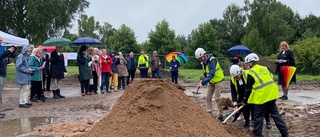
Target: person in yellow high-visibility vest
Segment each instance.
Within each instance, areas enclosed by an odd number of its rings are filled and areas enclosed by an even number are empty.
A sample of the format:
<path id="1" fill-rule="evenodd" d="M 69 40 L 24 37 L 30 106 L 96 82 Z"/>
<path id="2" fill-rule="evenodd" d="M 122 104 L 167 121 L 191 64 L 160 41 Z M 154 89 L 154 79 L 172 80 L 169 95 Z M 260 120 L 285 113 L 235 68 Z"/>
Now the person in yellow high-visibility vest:
<path id="1" fill-rule="evenodd" d="M 289 134 L 288 129 L 284 121 L 278 111 L 276 104 L 276 99 L 279 98 L 279 93 L 277 84 L 275 83 L 271 74 L 267 67 L 258 64 L 259 58 L 255 53 L 251 53 L 245 57 L 245 61 L 247 68 L 250 68 L 246 73 L 247 78 L 246 83 L 246 91 L 245 96 L 243 100 L 243 105 L 250 104 L 255 104 L 254 115 L 254 126 L 253 137 L 261 137 L 262 133 L 263 121 L 264 116 L 266 112 L 270 113 L 278 129 L 283 137 L 287 137 Z"/>
<path id="2" fill-rule="evenodd" d="M 231 95 L 233 104 L 236 106 L 235 109 L 236 110 L 243 100 L 246 90 L 245 91 L 246 85 L 246 72 L 245 67 L 241 68 L 240 65 L 232 65 L 230 68 L 230 73 L 231 77 L 230 81 Z M 251 120 L 254 121 L 253 113 L 254 111 L 254 105 L 252 104 L 248 104 L 242 108 L 238 113 L 243 113 L 244 118 L 245 120 L 245 124 L 243 127 L 244 131 L 245 130 L 249 129 L 250 125 L 249 123 L 250 115 L 250 111 L 251 113 Z M 269 113 L 265 113 L 266 127 L 267 129 L 271 129 L 272 127 L 269 117 Z"/>
<path id="3" fill-rule="evenodd" d="M 140 71 L 140 77 L 143 78 L 147 78 L 148 76 L 149 60 L 148 54 L 147 56 L 144 51 L 145 50 L 141 50 L 141 54 L 138 59 L 138 67 Z"/>
<path id="4" fill-rule="evenodd" d="M 205 70 L 204 74 L 201 77 L 202 81 L 197 86 L 201 87 L 208 84 L 207 89 L 207 93 L 206 100 L 208 112 L 212 114 L 213 109 L 212 108 L 212 97 L 214 94 L 214 97 L 218 107 L 218 117 L 217 119 L 222 122 L 223 120 L 223 111 L 222 106 L 217 103 L 220 99 L 221 87 L 221 83 L 224 79 L 224 75 L 219 63 L 217 59 L 211 52 L 207 52 L 202 48 L 198 48 L 195 52 L 195 57 L 201 62 L 202 62 L 203 69 Z"/>

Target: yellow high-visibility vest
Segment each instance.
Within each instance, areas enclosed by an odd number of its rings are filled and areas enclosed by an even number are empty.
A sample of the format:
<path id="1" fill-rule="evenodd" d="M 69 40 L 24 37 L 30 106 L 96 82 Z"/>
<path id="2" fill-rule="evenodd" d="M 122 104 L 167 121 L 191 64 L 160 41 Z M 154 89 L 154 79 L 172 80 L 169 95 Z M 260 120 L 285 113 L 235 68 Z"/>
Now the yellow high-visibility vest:
<path id="1" fill-rule="evenodd" d="M 140 65 L 144 64 L 146 67 L 147 69 L 149 66 L 149 57 L 147 55 L 143 54 L 144 55 L 140 55 L 138 59 L 138 67 L 140 67 Z"/>
<path id="2" fill-rule="evenodd" d="M 254 78 L 255 82 L 252 88 L 252 91 L 247 102 L 249 103 L 247 104 L 256 104 L 258 105 L 263 104 L 269 101 L 279 98 L 278 86 L 277 85 L 274 81 L 270 72 L 267 68 L 267 67 L 256 64 L 254 67 L 247 71 L 247 74 L 252 76 Z"/>
<path id="3" fill-rule="evenodd" d="M 218 61 L 219 60 L 216 60 L 216 68 L 215 66 L 216 71 L 214 76 L 213 77 L 210 81 L 211 84 L 214 84 L 219 82 L 223 80 L 224 78 L 224 74 L 222 70 Z M 209 64 L 207 64 L 205 69 L 203 65 L 203 68 L 207 74 L 208 74 L 210 70 L 209 69 Z M 216 59 L 216 58 L 212 56 L 209 60 L 212 61 L 214 59 Z"/>

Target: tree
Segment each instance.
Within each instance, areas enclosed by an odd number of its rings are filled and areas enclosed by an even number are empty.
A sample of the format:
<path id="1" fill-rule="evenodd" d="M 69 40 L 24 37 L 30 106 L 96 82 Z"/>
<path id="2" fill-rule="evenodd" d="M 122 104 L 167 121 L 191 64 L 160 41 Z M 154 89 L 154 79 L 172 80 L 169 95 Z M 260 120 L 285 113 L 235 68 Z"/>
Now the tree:
<path id="1" fill-rule="evenodd" d="M 164 55 L 170 52 L 178 50 L 179 46 L 179 44 L 177 40 L 176 42 L 175 35 L 175 31 L 170 29 L 169 27 L 169 23 L 165 20 L 161 20 L 163 21 L 157 23 L 157 25 L 155 25 L 155 31 L 151 30 L 152 31 L 148 33 L 149 43 L 150 41 L 149 49 L 158 51 L 158 54 L 160 54 Z"/>
<path id="2" fill-rule="evenodd" d="M 312 38 L 307 38 L 297 42 L 298 43 L 295 43 L 292 49 L 295 55 L 295 58 L 296 62 L 301 62 L 303 66 L 302 69 L 302 71 L 306 70 L 306 72 L 308 72 L 312 74 L 314 74 L 313 68 L 318 62 L 319 57 L 320 59 L 320 39 L 316 37 L 310 37 Z"/>
<path id="3" fill-rule="evenodd" d="M 300 20 L 298 29 L 301 34 L 305 33 L 307 30 L 308 29 L 309 29 L 315 33 L 317 37 L 320 37 L 320 27 L 319 25 L 320 21 L 320 17 L 318 17 L 314 15 L 311 14 L 309 15 L 303 19 Z"/>
<path id="4" fill-rule="evenodd" d="M 138 46 L 136 39 L 135 34 L 133 30 L 127 26 L 123 24 L 122 24 L 118 30 L 117 29 L 113 36 L 110 37 L 110 49 L 117 51 L 120 51 L 124 53 L 135 52 L 133 53 L 138 53 L 140 49 Z"/>
<path id="5" fill-rule="evenodd" d="M 90 37 L 94 38 L 99 39 L 98 31 L 99 31 L 100 26 L 98 21 L 95 21 L 94 17 L 92 16 L 89 17 L 85 14 L 81 14 L 80 18 L 77 20 L 78 24 L 78 35 L 81 37 Z"/>
<path id="6" fill-rule="evenodd" d="M 269 55 L 277 51 L 280 41 L 291 41 L 294 37 L 295 31 L 293 27 L 296 23 L 294 14 L 292 10 L 287 6 L 275 0 L 255 0 L 251 3 L 247 0 L 245 0 L 246 6 L 243 8 L 247 10 L 247 16 L 249 20 L 246 27 L 246 34 L 247 36 L 251 30 L 255 29 L 259 32 L 260 38 L 255 39 L 261 39 L 263 44 L 258 46 L 262 46 L 257 49 L 263 48 L 265 51 L 258 53 L 264 55 Z"/>
<path id="7" fill-rule="evenodd" d="M 220 42 L 217 38 L 216 34 L 216 30 L 214 29 L 210 23 L 202 23 L 204 24 L 200 24 L 196 30 L 194 30 L 194 35 L 193 33 L 192 39 L 188 45 L 188 47 L 186 51 L 186 54 L 190 56 L 194 56 L 194 51 L 199 47 L 201 47 L 208 51 L 211 51 L 216 53 L 214 54 L 220 53 Z"/>
<path id="8" fill-rule="evenodd" d="M 89 2 L 86 0 L 52 0 L 48 1 L 38 0 L 1 0 L 0 5 L 1 20 L 0 21 L 0 29 L 4 31 L 23 38 L 28 38 L 32 42 L 36 44 L 40 44 L 47 39 L 51 37 L 57 37 L 62 35 L 62 31 L 66 28 L 72 27 L 71 22 L 75 17 L 76 14 L 83 12 L 83 10 L 89 6 Z"/>
<path id="9" fill-rule="evenodd" d="M 223 19 L 226 26 L 226 30 L 228 41 L 232 44 L 230 45 L 229 45 L 228 49 L 233 46 L 242 44 L 241 43 L 241 39 L 244 35 L 245 33 L 245 29 L 244 25 L 246 21 L 246 18 L 244 10 L 235 4 L 230 4 L 226 9 L 223 14 Z"/>
<path id="10" fill-rule="evenodd" d="M 185 36 L 183 35 L 178 35 L 176 38 L 177 42 L 178 40 L 179 46 L 179 50 L 178 51 L 184 52 L 184 50 L 187 46 L 188 42 Z"/>
<path id="11" fill-rule="evenodd" d="M 107 22 L 104 22 L 104 25 L 99 28 L 99 36 L 102 43 L 103 44 L 107 46 L 110 46 L 109 41 L 110 41 L 110 37 L 113 36 L 114 32 L 115 34 L 116 29 L 115 28 L 114 29 L 112 25 Z"/>
<path id="12" fill-rule="evenodd" d="M 216 36 L 217 38 L 220 42 L 221 47 L 220 52 L 221 54 L 225 54 L 230 47 L 232 47 L 233 44 L 230 39 L 230 35 L 228 33 L 228 29 L 226 23 L 226 21 L 221 19 L 217 20 L 219 19 L 214 19 L 209 21 L 212 26 L 216 31 Z"/>
<path id="13" fill-rule="evenodd" d="M 263 43 L 262 44 L 263 40 L 260 35 L 258 30 L 254 28 L 249 31 L 251 32 L 247 32 L 249 33 L 243 37 L 242 42 L 245 45 L 252 51 L 259 53 L 263 53 L 265 49 L 263 47 L 264 44 Z"/>

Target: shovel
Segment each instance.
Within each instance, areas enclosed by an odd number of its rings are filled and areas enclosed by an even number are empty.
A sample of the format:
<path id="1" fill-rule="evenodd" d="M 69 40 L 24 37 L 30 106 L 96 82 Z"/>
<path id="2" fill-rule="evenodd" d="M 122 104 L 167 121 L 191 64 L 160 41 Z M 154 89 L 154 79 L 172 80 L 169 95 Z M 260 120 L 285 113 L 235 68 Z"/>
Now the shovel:
<path id="1" fill-rule="evenodd" d="M 200 86 L 198 86 L 197 90 L 192 92 L 194 94 L 200 94 L 202 93 L 198 92 L 200 88 Z M 202 81 L 201 79 L 200 84 Z"/>
<path id="2" fill-rule="evenodd" d="M 244 107 L 243 105 L 241 106 L 236 110 L 231 113 L 222 123 L 227 123 L 225 122 L 229 119 L 240 110 Z"/>
<path id="3" fill-rule="evenodd" d="M 198 92 L 200 88 L 200 86 L 198 86 L 197 90 L 192 92 L 194 94 L 200 94 L 202 93 Z"/>

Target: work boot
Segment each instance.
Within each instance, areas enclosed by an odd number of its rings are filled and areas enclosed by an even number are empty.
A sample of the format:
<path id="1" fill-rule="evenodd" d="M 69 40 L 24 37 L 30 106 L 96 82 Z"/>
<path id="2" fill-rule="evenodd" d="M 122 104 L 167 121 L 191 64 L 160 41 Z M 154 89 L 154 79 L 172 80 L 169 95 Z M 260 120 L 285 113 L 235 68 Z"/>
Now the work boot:
<path id="1" fill-rule="evenodd" d="M 30 106 L 26 104 L 19 104 L 19 108 L 29 108 Z"/>
<path id="2" fill-rule="evenodd" d="M 53 99 L 59 99 L 59 96 L 57 94 L 57 90 L 52 90 L 53 94 Z"/>
<path id="3" fill-rule="evenodd" d="M 278 99 L 287 100 L 288 100 L 288 97 L 283 95 L 284 96 L 282 96 Z"/>
<path id="4" fill-rule="evenodd" d="M 42 101 L 43 104 L 46 100 L 43 95 L 39 97 L 39 100 Z"/>
<path id="5" fill-rule="evenodd" d="M 221 122 L 223 122 L 224 121 L 223 116 L 220 116 L 216 119 L 219 120 Z"/>
<path id="6" fill-rule="evenodd" d="M 35 102 L 38 103 L 38 99 L 36 94 L 31 100 L 31 102 Z"/>
<path id="7" fill-rule="evenodd" d="M 247 130 L 251 127 L 250 126 L 249 124 L 245 124 L 243 127 L 243 130 Z"/>
<path id="8" fill-rule="evenodd" d="M 60 90 L 57 90 L 56 93 L 59 98 L 65 98 L 65 96 L 63 96 L 60 94 Z"/>
<path id="9" fill-rule="evenodd" d="M 272 127 L 270 120 L 269 122 L 266 122 L 266 127 L 267 129 L 271 129 Z"/>

